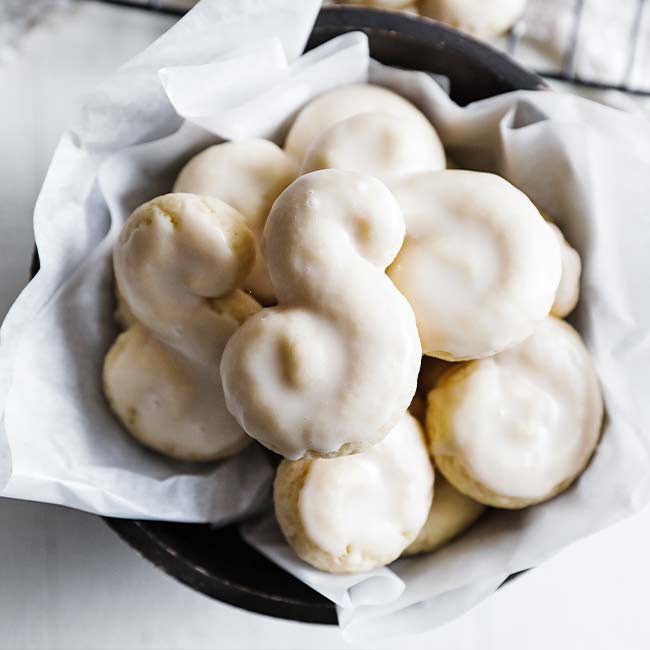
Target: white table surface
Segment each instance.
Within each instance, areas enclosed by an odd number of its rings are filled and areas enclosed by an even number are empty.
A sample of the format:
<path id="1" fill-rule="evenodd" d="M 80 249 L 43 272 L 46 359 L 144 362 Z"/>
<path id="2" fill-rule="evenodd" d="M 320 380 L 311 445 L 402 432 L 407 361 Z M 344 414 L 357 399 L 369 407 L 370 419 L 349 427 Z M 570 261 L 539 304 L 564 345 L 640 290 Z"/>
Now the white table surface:
<path id="1" fill-rule="evenodd" d="M 336 628 L 290 623 L 245 612 L 209 599 L 175 582 L 134 553 L 104 525 L 99 518 L 59 507 L 0 499 L 0 649 L 138 648 L 347 648 Z M 171 19 L 141 12 L 83 3 L 49 25 L 36 27 L 21 41 L 17 56 L 0 64 L 0 318 L 27 281 L 33 240 L 31 220 L 33 205 L 56 142 L 82 94 L 170 26 Z M 646 650 L 650 645 L 650 618 L 648 612 L 650 509 L 640 515 L 577 544 L 505 588 L 460 619 L 427 634 L 373 646 L 433 649 L 535 649 Z"/>

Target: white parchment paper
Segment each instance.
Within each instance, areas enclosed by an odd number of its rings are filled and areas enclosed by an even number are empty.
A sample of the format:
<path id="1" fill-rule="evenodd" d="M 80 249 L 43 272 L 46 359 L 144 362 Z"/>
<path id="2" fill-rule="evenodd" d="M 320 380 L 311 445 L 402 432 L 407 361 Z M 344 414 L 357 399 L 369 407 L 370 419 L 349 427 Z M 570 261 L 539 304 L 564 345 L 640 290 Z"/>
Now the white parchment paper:
<path id="1" fill-rule="evenodd" d="M 62 138 L 35 210 L 35 227 L 43 268 L 16 303 L 2 327 L 0 351 L 0 404 L 3 414 L 0 453 L 6 467 L 4 495 L 60 503 L 104 514 L 197 521 L 234 519 L 256 507 L 267 493 L 271 469 L 258 446 L 227 462 L 202 468 L 167 461 L 138 447 L 112 418 L 101 394 L 99 371 L 104 354 L 114 337 L 110 249 L 123 218 L 139 203 L 169 189 L 181 164 L 197 150 L 220 139 L 262 136 L 280 141 L 297 109 L 311 97 L 339 84 L 367 80 L 390 87 L 415 102 L 433 121 L 451 157 L 462 166 L 501 173 L 550 213 L 582 255 L 584 267 L 581 303 L 573 319 L 593 353 L 608 410 L 603 438 L 587 471 L 568 491 L 548 503 L 518 512 L 490 511 L 469 533 L 436 553 L 396 562 L 391 567 L 353 578 L 323 574 L 298 561 L 281 539 L 272 516 L 244 527 L 247 542 L 338 604 L 340 623 L 351 640 L 420 631 L 456 617 L 495 590 L 508 574 L 538 564 L 562 547 L 640 509 L 650 498 L 650 403 L 645 399 L 650 383 L 650 299 L 646 289 L 650 266 L 650 123 L 643 119 L 578 98 L 549 92 L 519 92 L 488 99 L 464 108 L 457 107 L 429 74 L 391 69 L 370 61 L 365 36 L 350 33 L 297 60 L 314 18 L 319 2 L 204 0 L 190 15 L 122 70 L 86 102 L 79 126 Z"/>
<path id="2" fill-rule="evenodd" d="M 362 607 L 372 608 L 376 606 L 389 605 L 397 600 L 404 592 L 406 585 L 395 572 L 385 567 L 380 567 L 361 574 L 337 575 L 326 573 L 298 560 L 293 551 L 287 544 L 277 523 L 274 513 L 269 512 L 258 520 L 241 526 L 240 531 L 245 539 L 263 554 L 335 603 L 343 612 L 354 611 Z"/>
<path id="3" fill-rule="evenodd" d="M 0 330 L 0 483 L 3 496 L 57 503 L 105 515 L 185 521 L 225 523 L 255 510 L 266 498 L 273 471 L 267 453 L 255 444 L 231 460 L 205 466 L 168 460 L 137 445 L 111 414 L 101 391 L 101 369 L 105 353 L 117 334 L 113 319 L 114 299 L 110 256 L 114 238 L 125 216 L 136 204 L 170 189 L 177 168 L 196 150 L 216 137 L 189 124 L 173 139 L 183 122 L 166 95 L 160 76 L 175 80 L 173 67 L 216 66 L 205 101 L 218 99 L 220 110 L 236 105 L 260 92 L 259 79 L 252 70 L 262 70 L 270 82 L 288 78 L 292 63 L 301 53 L 319 7 L 319 1 L 256 0 L 212 1 L 201 3 L 188 16 L 120 70 L 86 99 L 77 123 L 61 138 L 36 206 L 33 224 L 42 268 L 11 309 Z M 163 148 L 160 160 L 155 153 L 155 146 Z"/>

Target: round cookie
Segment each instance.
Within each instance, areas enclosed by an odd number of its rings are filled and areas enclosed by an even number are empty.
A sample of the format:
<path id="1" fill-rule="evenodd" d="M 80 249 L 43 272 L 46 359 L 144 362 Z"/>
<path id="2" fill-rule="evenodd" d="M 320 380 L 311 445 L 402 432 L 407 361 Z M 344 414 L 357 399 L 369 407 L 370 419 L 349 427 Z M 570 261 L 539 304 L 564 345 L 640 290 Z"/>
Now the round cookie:
<path id="1" fill-rule="evenodd" d="M 361 113 L 376 112 L 387 113 L 403 120 L 419 122 L 422 126 L 431 128 L 431 124 L 422 112 L 401 96 L 385 88 L 369 84 L 352 84 L 339 87 L 320 95 L 302 108 L 293 123 L 287 135 L 284 147 L 286 152 L 295 160 L 298 166 L 302 166 L 309 148 L 323 133 L 336 123 Z"/>
<path id="2" fill-rule="evenodd" d="M 356 573 L 385 565 L 395 560 L 416 537 L 427 517 L 433 493 L 433 471 L 420 425 L 411 415 L 405 415 L 395 428 L 379 443 L 363 453 L 334 459 L 282 461 L 278 469 L 274 486 L 275 512 L 281 529 L 288 542 L 300 558 L 316 568 L 333 573 Z"/>
<path id="3" fill-rule="evenodd" d="M 549 316 L 536 329 L 534 334 L 518 345 L 493 357 L 460 364 L 445 374 L 429 394 L 426 425 L 436 466 L 455 488 L 479 502 L 501 508 L 521 508 L 549 499 L 567 488 L 584 469 L 596 447 L 602 427 L 603 405 L 599 384 L 589 354 L 577 332 L 565 322 Z"/>
<path id="4" fill-rule="evenodd" d="M 420 0 L 419 9 L 421 15 L 437 20 L 481 39 L 490 39 L 501 35 L 509 30 L 523 14 L 526 8 L 527 0 Z"/>
<path id="5" fill-rule="evenodd" d="M 580 291 L 581 261 L 579 253 L 569 245 L 561 231 L 555 224 L 549 222 L 549 225 L 555 234 L 560 246 L 562 265 L 562 272 L 560 281 L 551 310 L 551 314 L 558 317 L 563 318 L 569 315 L 578 303 Z"/>
<path id="6" fill-rule="evenodd" d="M 282 149 L 270 141 L 259 139 L 249 139 L 214 145 L 194 156 L 182 169 L 174 185 L 174 192 L 189 193 L 218 198 L 230 205 L 244 216 L 258 243 L 255 266 L 241 288 L 249 291 L 263 304 L 275 303 L 275 294 L 269 279 L 265 261 L 260 249 L 262 234 L 271 206 L 280 193 L 295 179 L 297 172 L 291 160 Z"/>
<path id="7" fill-rule="evenodd" d="M 193 361 L 152 336 L 142 325 L 137 324 L 120 335 L 106 357 L 103 373 L 105 393 L 111 407 L 125 427 L 140 443 L 169 457 L 187 461 L 210 461 L 232 456 L 252 441 L 235 423 L 225 407 L 223 396 L 215 387 L 219 380 L 219 369 Z M 245 293 L 243 300 L 252 300 Z"/>
<path id="8" fill-rule="evenodd" d="M 220 313 L 212 302 L 226 299 L 244 283 L 255 262 L 255 240 L 242 215 L 229 205 L 216 198 L 180 193 L 174 193 L 157 197 L 137 208 L 123 226 L 114 250 L 113 259 L 116 281 L 132 315 L 158 338 L 193 358 L 200 360 L 220 358 L 225 338 L 232 333 L 232 319 L 228 313 L 222 320 L 222 312 L 232 306 L 238 311 L 240 301 L 228 300 Z"/>
<path id="9" fill-rule="evenodd" d="M 420 120 L 403 119 L 387 113 L 358 113 L 334 124 L 312 143 L 307 153 L 301 173 L 330 168 L 366 173 L 386 181 L 405 174 L 429 170 L 440 170 L 445 168 L 445 154 L 437 134 L 431 125 Z"/>
<path id="10" fill-rule="evenodd" d="M 424 354 L 452 361 L 480 358 L 495 354 L 525 339 L 550 312 L 561 275 L 561 259 L 557 239 L 536 208 L 524 194 L 501 177 L 492 174 L 463 170 L 444 170 L 410 175 L 391 183 L 391 188 L 403 211 L 407 234 L 403 247 L 387 272 L 399 290 L 406 296 L 415 313 Z"/>
<path id="11" fill-rule="evenodd" d="M 483 513 L 486 509 L 485 505 L 475 501 L 458 491 L 438 472 L 435 481 L 435 493 L 427 519 L 415 540 L 403 551 L 402 556 L 408 556 L 433 551 L 444 545 L 459 535 L 472 525 Z"/>

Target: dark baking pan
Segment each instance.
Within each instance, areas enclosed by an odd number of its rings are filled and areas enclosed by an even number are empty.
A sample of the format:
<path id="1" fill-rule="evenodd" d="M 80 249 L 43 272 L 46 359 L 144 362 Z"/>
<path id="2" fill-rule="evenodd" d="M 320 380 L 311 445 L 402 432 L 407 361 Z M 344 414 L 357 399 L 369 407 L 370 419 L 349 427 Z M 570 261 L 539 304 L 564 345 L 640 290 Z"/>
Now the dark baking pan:
<path id="1" fill-rule="evenodd" d="M 201 525 L 106 518 L 107 524 L 141 555 L 161 569 L 192 588 L 220 601 L 258 613 L 310 623 L 336 624 L 336 611 L 332 603 L 266 559 L 243 541 L 234 525 L 216 529 Z M 464 104 L 516 89 L 534 90 L 546 87 L 540 77 L 518 65 L 507 56 L 435 21 L 381 11 L 351 8 L 324 8 L 319 15 L 306 48 L 312 48 L 336 36 L 349 31 L 362 31 L 368 36 L 372 56 L 383 63 L 400 67 L 425 70 L 447 76 L 451 81 L 451 96 L 457 103 Z"/>

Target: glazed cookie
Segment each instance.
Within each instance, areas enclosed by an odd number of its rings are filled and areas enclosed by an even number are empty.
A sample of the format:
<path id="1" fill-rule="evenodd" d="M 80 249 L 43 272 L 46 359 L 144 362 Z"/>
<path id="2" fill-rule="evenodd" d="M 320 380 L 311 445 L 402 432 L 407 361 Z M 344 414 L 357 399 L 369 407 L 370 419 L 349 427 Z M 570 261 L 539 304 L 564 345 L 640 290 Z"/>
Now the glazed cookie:
<path id="1" fill-rule="evenodd" d="M 404 223 L 399 207 L 389 190 L 374 177 L 336 170 L 321 170 L 300 177 L 284 191 L 272 207 L 263 237 L 270 276 L 278 297 L 279 306 L 265 309 L 247 321 L 228 342 L 220 366 L 228 408 L 252 438 L 287 458 L 331 457 L 360 451 L 380 441 L 404 415 L 415 392 L 422 350 L 412 309 L 383 271 L 397 253 L 404 237 Z"/>
<path id="2" fill-rule="evenodd" d="M 309 147 L 326 131 L 336 123 L 349 118 L 360 113 L 377 112 L 387 113 L 405 121 L 420 123 L 422 129 L 432 128 L 427 118 L 411 103 L 396 93 L 379 86 L 367 84 L 352 84 L 337 88 L 321 95 L 306 105 L 298 114 L 290 129 L 285 142 L 285 151 L 301 166 L 305 159 Z"/>
<path id="3" fill-rule="evenodd" d="M 314 141 L 308 150 L 301 173 L 330 168 L 366 173 L 386 181 L 405 174 L 429 170 L 440 170 L 445 168 L 445 155 L 438 135 L 428 122 L 405 119 L 386 113 L 360 113 L 332 125 Z"/>
<path id="4" fill-rule="evenodd" d="M 497 37 L 508 31 L 524 13 L 528 0 L 421 0 L 419 6 L 420 14 L 439 21 L 479 38 L 486 39 Z"/>
<path id="5" fill-rule="evenodd" d="M 424 354 L 452 361 L 486 357 L 497 353 L 525 339 L 550 312 L 561 275 L 561 259 L 557 239 L 536 208 L 524 194 L 502 178 L 493 174 L 461 170 L 446 170 L 409 175 L 390 185 L 403 210 L 407 233 L 403 247 L 388 271 L 389 276 L 409 301 L 415 313 Z"/>
<path id="6" fill-rule="evenodd" d="M 250 440 L 226 409 L 219 373 L 219 364 L 226 341 L 243 321 L 261 308 L 251 296 L 238 289 L 254 265 L 255 241 L 242 216 L 230 206 L 217 199 L 186 194 L 169 194 L 152 200 L 136 209 L 124 225 L 114 251 L 114 265 L 117 283 L 134 320 L 128 330 L 120 335 L 106 357 L 103 376 L 105 394 L 113 410 L 129 432 L 144 445 L 175 458 L 206 461 L 233 455 Z"/>
<path id="7" fill-rule="evenodd" d="M 547 317 L 536 329 L 534 334 L 518 345 L 491 358 L 464 363 L 446 373 L 429 394 L 426 423 L 436 466 L 458 490 L 480 502 L 502 508 L 521 508 L 549 499 L 567 488 L 582 472 L 594 451 L 600 435 L 603 416 L 603 405 L 599 385 L 589 354 L 577 332 L 568 324 L 554 317 Z"/>
<path id="8" fill-rule="evenodd" d="M 277 472 L 274 488 L 275 511 L 280 527 L 288 542 L 299 557 L 316 568 L 333 573 L 352 573 L 365 571 L 393 562 L 416 537 L 426 519 L 432 500 L 434 475 L 420 426 L 412 416 L 406 414 L 383 441 L 361 454 L 332 459 L 282 461 Z"/>
<path id="9" fill-rule="evenodd" d="M 476 521 L 486 509 L 485 505 L 477 502 L 458 491 L 438 472 L 435 481 L 435 493 L 427 519 L 415 540 L 403 551 L 402 556 L 406 556 L 433 551 L 447 543 L 462 533 Z"/>
<path id="10" fill-rule="evenodd" d="M 218 370 L 187 357 L 153 337 L 142 325 L 137 324 L 121 334 L 110 350 L 105 361 L 104 374 L 107 398 L 113 410 L 132 435 L 144 445 L 170 457 L 190 461 L 207 461 L 234 455 L 250 441 L 233 422 L 215 385 L 219 380 Z"/>
<path id="11" fill-rule="evenodd" d="M 562 264 L 562 272 L 560 281 L 551 312 L 555 316 L 563 318 L 571 313 L 579 300 L 581 268 L 581 258 L 577 251 L 570 246 L 559 228 L 554 223 L 548 223 L 555 234 L 560 245 Z"/>
<path id="12" fill-rule="evenodd" d="M 251 139 L 214 145 L 194 156 L 182 169 L 174 186 L 174 191 L 216 197 L 232 206 L 245 217 L 247 224 L 260 244 L 265 223 L 272 204 L 280 193 L 295 179 L 297 172 L 291 160 L 284 151 L 268 140 Z M 242 286 L 264 304 L 272 304 L 276 299 L 269 279 L 264 258 L 258 245 L 255 267 Z"/>

